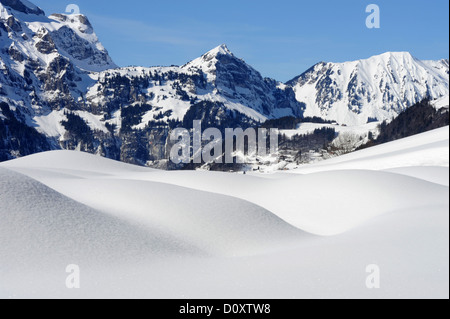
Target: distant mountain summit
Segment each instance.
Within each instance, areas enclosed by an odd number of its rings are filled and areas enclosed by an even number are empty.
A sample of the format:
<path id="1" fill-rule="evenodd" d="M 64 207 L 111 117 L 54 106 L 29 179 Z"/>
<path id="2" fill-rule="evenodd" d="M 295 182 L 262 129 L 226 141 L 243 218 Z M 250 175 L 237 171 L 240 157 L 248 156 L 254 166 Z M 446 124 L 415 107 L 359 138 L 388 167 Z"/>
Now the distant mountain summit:
<path id="1" fill-rule="evenodd" d="M 342 63 L 329 63 L 321 62 L 287 83 L 295 90 L 297 100 L 306 103 L 305 116 L 315 116 L 349 125 L 363 124 L 372 119 L 380 121 L 393 118 L 406 109 L 426 98 L 436 99 L 449 94 L 449 60 L 433 61 L 420 61 L 407 52 L 389 52 L 368 59 Z"/>
<path id="2" fill-rule="evenodd" d="M 232 103 L 240 104 L 250 108 L 263 116 L 257 116 L 258 120 L 277 118 L 284 116 L 302 117 L 304 105 L 297 102 L 291 89 L 272 79 L 263 78 L 260 73 L 250 66 L 243 60 L 237 57 L 230 51 L 226 45 L 221 45 L 208 52 L 201 57 L 190 62 L 183 66 L 182 69 L 187 70 L 199 70 L 205 75 L 212 93 Z"/>

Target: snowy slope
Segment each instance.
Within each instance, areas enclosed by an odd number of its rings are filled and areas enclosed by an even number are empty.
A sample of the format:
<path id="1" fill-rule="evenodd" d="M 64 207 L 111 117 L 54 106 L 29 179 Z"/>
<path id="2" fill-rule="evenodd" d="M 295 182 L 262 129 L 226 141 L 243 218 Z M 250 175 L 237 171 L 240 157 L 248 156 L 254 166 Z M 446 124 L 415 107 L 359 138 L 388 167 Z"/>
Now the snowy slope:
<path id="1" fill-rule="evenodd" d="M 390 52 L 367 59 L 342 63 L 320 63 L 288 83 L 293 87 L 298 101 L 306 103 L 305 116 L 316 116 L 348 125 L 359 125 L 367 123 L 368 119 L 376 119 L 380 121 L 391 119 L 407 108 L 427 97 L 434 99 L 449 95 L 449 67 L 448 60 L 434 61 L 420 61 L 407 52 Z"/>
<path id="2" fill-rule="evenodd" d="M 111 171 L 116 172 L 115 177 L 120 180 L 135 180 L 139 182 L 156 182 L 175 185 L 244 199 L 267 209 L 296 227 L 311 233 L 323 235 L 331 235 L 342 233 L 394 206 L 392 200 L 397 199 L 406 206 L 401 208 L 415 207 L 422 199 L 418 196 L 406 201 L 414 190 L 436 188 L 436 192 L 446 191 L 444 188 L 412 179 L 407 176 L 402 177 L 381 171 L 403 168 L 420 167 L 438 167 L 449 169 L 449 150 L 448 127 L 441 129 L 339 157 L 313 165 L 306 165 L 302 168 L 292 171 L 301 175 L 279 173 L 278 178 L 268 179 L 257 175 L 248 177 L 240 175 L 205 172 L 167 172 L 145 169 L 114 162 L 98 163 L 99 159 L 82 153 L 62 152 L 54 152 L 38 154 L 2 164 L 3 167 L 12 168 L 36 179 L 66 195 L 97 209 L 109 204 L 111 209 L 119 205 L 113 197 L 105 203 L 104 198 L 113 192 L 106 190 L 112 186 L 93 186 L 98 182 L 87 179 L 92 173 L 97 180 L 103 176 L 111 183 Z M 348 197 L 332 190 L 341 187 L 347 189 L 350 197 L 358 197 L 362 202 L 369 201 L 373 193 L 386 194 L 379 207 L 368 207 L 363 214 L 359 211 L 359 205 L 355 205 Z M 74 178 L 84 178 L 80 181 L 73 181 L 69 184 L 57 181 L 55 172 L 63 173 L 63 177 L 74 175 Z M 329 200 L 316 208 L 317 199 L 325 194 L 329 195 Z M 342 215 L 337 215 L 332 208 L 338 202 L 346 208 L 342 210 Z M 365 181 L 366 188 L 362 189 L 353 180 L 360 178 Z M 89 196 L 94 190 L 104 192 L 103 196 Z M 300 206 L 306 207 L 302 213 L 297 210 Z M 305 198 L 299 197 L 298 193 L 303 194 Z M 82 183 L 78 187 L 74 187 L 78 182 Z M 405 195 L 405 201 L 400 200 Z"/>
<path id="3" fill-rule="evenodd" d="M 0 246 L 1 265 L 3 269 L 12 269 L 25 263 L 42 262 L 47 258 L 55 262 L 60 262 L 71 258 L 83 261 L 96 260 L 118 262 L 123 258 L 136 258 L 140 256 L 154 256 L 172 254 L 205 254 L 196 248 L 188 246 L 160 230 L 129 223 L 98 211 L 74 201 L 30 178 L 0 167 L 0 199 L 1 205 L 0 214 L 2 222 L 0 226 L 0 242 L 8 244 Z"/>
<path id="4" fill-rule="evenodd" d="M 54 182 L 64 184 L 78 190 L 77 194 L 71 198 L 66 197 L 55 191 L 55 184 L 48 183 L 53 189 L 23 175 L 1 168 L 1 187 L 2 243 L 15 238 L 12 242 L 15 250 L 23 252 L 14 255 L 14 261 L 6 256 L 5 246 L 0 254 L 7 263 L 21 261 L 44 263 L 43 256 L 52 256 L 59 259 L 75 258 L 81 261 L 113 259 L 117 262 L 120 255 L 131 259 L 154 258 L 160 255 L 168 256 L 189 254 L 202 256 L 211 255 L 250 255 L 267 250 L 277 240 L 286 244 L 297 237 L 301 237 L 302 233 L 257 206 L 235 199 L 158 183 L 130 182 L 119 180 L 102 179 L 106 176 L 98 173 L 81 174 L 84 178 L 79 177 L 80 171 L 46 171 L 45 176 Z M 90 206 L 83 205 L 71 199 L 81 195 L 84 201 L 90 201 Z M 65 239 L 57 230 L 71 227 L 72 231 L 64 233 Z M 204 203 L 204 207 L 196 207 L 185 204 L 189 202 Z M 38 173 L 33 168 L 26 172 L 32 176 Z M 267 240 L 267 234 L 272 234 L 272 240 Z M 178 194 L 176 200 L 172 198 L 174 193 Z M 20 221 L 27 221 L 26 228 Z M 76 247 L 69 246 L 76 241 Z M 101 204 L 95 200 L 102 198 Z M 215 236 L 215 241 L 208 240 Z"/>
<path id="5" fill-rule="evenodd" d="M 300 123 L 296 129 L 292 130 L 280 130 L 280 134 L 284 134 L 288 137 L 291 138 L 296 135 L 301 135 L 312 134 L 315 130 L 325 128 L 331 128 L 335 129 L 336 133 L 341 134 L 353 134 L 357 136 L 367 136 L 369 132 L 378 133 L 378 128 L 379 122 L 374 122 L 366 124 L 355 126 L 345 126 L 329 124 L 311 123 Z"/>
<path id="6" fill-rule="evenodd" d="M 442 97 L 433 101 L 432 100 L 432 105 L 437 109 L 439 110 L 444 108 L 448 109 L 450 104 L 449 97 L 450 96 L 446 96 Z"/>
<path id="7" fill-rule="evenodd" d="M 299 169 L 298 174 L 248 175 L 202 172 L 165 172 L 137 167 L 78 152 L 60 151 L 43 153 L 0 164 L 0 212 L 3 222 L 0 226 L 0 296 L 117 297 L 173 297 L 266 298 L 293 297 L 448 298 L 449 249 L 448 244 L 448 184 L 441 175 L 448 175 L 448 127 Z M 79 263 L 83 272 L 81 291 L 67 291 L 60 278 L 65 265 Z M 365 285 L 366 266 L 375 263 L 382 269 L 382 290 L 368 290 Z M 35 284 L 31 290 L 28 283 L 32 277 Z M 117 261 L 115 256 L 128 256 Z"/>
<path id="8" fill-rule="evenodd" d="M 436 130 L 378 146 L 338 157 L 319 163 L 312 165 L 305 165 L 301 168 L 292 172 L 304 174 L 309 173 L 350 169 L 373 170 L 385 170 L 409 167 L 441 167 L 449 169 L 449 126 Z"/>

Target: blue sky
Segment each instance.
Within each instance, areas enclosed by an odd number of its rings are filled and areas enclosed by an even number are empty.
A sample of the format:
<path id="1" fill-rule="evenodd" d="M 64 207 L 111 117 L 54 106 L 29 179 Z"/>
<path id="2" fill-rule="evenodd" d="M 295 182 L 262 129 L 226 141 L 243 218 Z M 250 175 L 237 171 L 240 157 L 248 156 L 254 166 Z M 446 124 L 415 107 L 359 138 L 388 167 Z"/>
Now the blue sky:
<path id="1" fill-rule="evenodd" d="M 78 5 L 82 13 L 88 16 L 102 42 L 116 63 L 121 66 L 135 65 L 144 66 L 169 65 L 181 65 L 201 55 L 207 51 L 223 43 L 227 44 L 231 51 L 257 69 L 263 75 L 282 81 L 286 81 L 298 75 L 319 61 L 341 62 L 365 58 L 388 51 L 409 51 L 419 59 L 440 59 L 449 57 L 449 0 L 388 0 L 353 0 L 333 1 L 315 0 L 311 1 L 291 0 L 229 0 L 225 1 L 205 0 L 138 1 L 82 0 L 63 1 L 59 0 L 30 0 L 50 14 L 64 12 L 67 5 L 73 3 Z M 365 23 L 367 15 L 366 6 L 372 3 L 377 4 L 381 11 L 381 29 L 367 29 Z"/>

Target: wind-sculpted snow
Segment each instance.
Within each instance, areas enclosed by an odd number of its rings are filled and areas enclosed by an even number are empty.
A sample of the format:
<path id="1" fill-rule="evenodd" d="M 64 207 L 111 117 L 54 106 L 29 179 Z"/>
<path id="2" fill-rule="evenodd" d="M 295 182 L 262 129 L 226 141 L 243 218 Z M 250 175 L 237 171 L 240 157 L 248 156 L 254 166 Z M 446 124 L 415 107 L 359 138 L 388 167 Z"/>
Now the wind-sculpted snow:
<path id="1" fill-rule="evenodd" d="M 154 227 L 140 225 L 136 223 L 129 223 L 81 204 L 70 199 L 31 178 L 4 168 L 0 168 L 0 243 L 0 258 L 3 269 L 10 271 L 17 267 L 33 264 L 48 264 L 48 260 L 55 263 L 72 259 L 82 261 L 121 262 L 122 258 L 136 259 L 154 257 L 163 255 L 194 254 L 206 254 L 200 250 Z"/>
<path id="2" fill-rule="evenodd" d="M 42 153 L 0 164 L 0 237 L 1 283 L 0 296 L 30 296 L 191 297 L 377 297 L 448 297 L 448 186 L 438 174 L 448 174 L 448 127 L 318 164 L 300 168 L 297 173 L 279 173 L 271 175 L 249 174 L 245 175 L 196 171 L 186 172 L 166 172 L 137 167 L 78 152 L 62 151 Z M 58 270 L 63 272 L 66 265 L 75 263 L 84 269 L 84 288 L 72 295 L 60 286 Z M 365 287 L 365 268 L 373 262 L 383 268 L 383 290 L 371 291 Z M 29 289 L 28 279 L 40 273 L 38 289 Z"/>
<path id="3" fill-rule="evenodd" d="M 425 202 L 433 202 L 435 197 L 444 201 L 435 203 L 444 205 L 449 201 L 446 197 L 447 188 L 436 184 L 433 177 L 418 179 L 412 177 L 423 176 L 417 168 L 418 174 L 397 174 L 379 171 L 404 167 L 419 166 L 441 166 L 440 172 L 448 172 L 448 127 L 313 165 L 307 166 L 294 172 L 302 175 L 282 174 L 275 178 L 206 172 L 165 172 L 136 167 L 99 158 L 87 154 L 64 151 L 39 154 L 14 161 L 5 165 L 30 176 L 66 195 L 89 206 L 107 211 L 115 211 L 125 217 L 145 206 L 141 202 L 149 200 L 148 206 L 156 200 L 151 197 L 163 198 L 165 193 L 171 193 L 170 187 L 160 194 L 159 191 L 167 184 L 240 198 L 264 208 L 301 230 L 320 235 L 333 235 L 345 232 L 373 217 L 392 211 L 416 207 Z M 365 205 L 373 200 L 375 193 L 378 205 Z M 138 207 L 128 207 L 130 202 L 139 202 Z M 182 188 L 173 190 L 174 195 L 182 193 Z M 135 193 L 127 193 L 125 189 L 136 189 Z M 185 202 L 181 199 L 180 204 L 192 202 L 192 198 Z M 198 206 L 209 206 L 213 204 L 199 204 Z M 154 183 L 163 183 L 158 186 Z"/>
<path id="4" fill-rule="evenodd" d="M 199 252 L 210 255 L 249 255 L 268 250 L 273 243 L 282 242 L 286 245 L 291 240 L 303 234 L 262 208 L 239 199 L 156 182 L 126 179 L 126 176 L 136 172 L 143 174 L 142 170 L 129 166 L 124 170 L 125 165 L 89 155 L 78 153 L 68 152 L 62 157 L 56 152 L 44 154 L 47 160 L 41 165 L 34 168 L 29 161 L 25 167 L 11 167 L 11 169 L 32 177 L 33 179 L 3 168 L 2 173 L 2 213 L 9 214 L 15 211 L 32 214 L 38 220 L 50 221 L 53 225 L 54 231 L 68 227 L 72 221 L 68 220 L 67 225 L 60 225 L 54 214 L 60 211 L 62 218 L 69 216 L 78 220 L 75 224 L 75 228 L 91 225 L 84 231 L 88 232 L 98 227 L 98 222 L 90 221 L 91 216 L 107 219 L 104 215 L 111 219 L 139 226 L 142 232 L 148 231 L 150 235 L 161 233 L 172 239 L 174 243 L 183 243 Z M 84 239 L 81 243 L 77 238 L 64 240 L 58 238 L 59 232 L 54 240 L 60 243 L 75 243 L 75 251 L 91 248 Z M 45 215 L 45 209 L 41 209 L 41 204 L 54 210 Z M 107 220 L 102 222 L 105 227 L 105 234 L 110 227 Z M 103 164 L 103 170 L 94 171 L 97 164 Z M 57 162 L 64 157 L 72 159 L 68 162 Z M 15 225 L 14 221 L 6 220 L 5 225 Z M 63 165 L 72 165 L 73 169 L 63 169 Z M 21 202 L 28 203 L 29 207 L 20 205 Z M 90 211 L 91 215 L 85 216 L 84 211 Z M 13 195 L 21 198 L 18 203 Z M 81 211 L 80 215 L 74 214 L 77 210 Z M 167 250 L 171 253 L 173 249 L 169 246 Z M 34 215 L 35 210 L 39 212 L 38 216 Z M 105 242 L 111 241 L 107 236 Z M 119 238 L 123 245 L 125 240 Z M 49 249 L 54 249 L 52 243 Z M 164 241 L 160 240 L 163 248 Z M 136 252 L 137 255 L 146 253 Z"/>

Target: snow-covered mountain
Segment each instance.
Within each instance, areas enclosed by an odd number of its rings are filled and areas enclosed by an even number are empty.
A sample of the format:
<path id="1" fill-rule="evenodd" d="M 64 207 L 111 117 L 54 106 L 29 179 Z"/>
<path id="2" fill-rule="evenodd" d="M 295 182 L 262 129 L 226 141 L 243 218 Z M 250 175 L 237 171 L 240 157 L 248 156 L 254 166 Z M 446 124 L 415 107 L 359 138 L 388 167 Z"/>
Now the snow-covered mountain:
<path id="1" fill-rule="evenodd" d="M 141 121 L 135 123 L 137 128 L 144 128 L 150 120 L 169 121 L 182 121 L 193 104 L 205 101 L 222 105 L 226 111 L 237 112 L 251 119 L 259 122 L 284 116 L 301 117 L 305 105 L 296 101 L 293 90 L 272 79 L 263 78 L 257 71 L 230 52 L 226 45 L 222 45 L 181 67 L 154 67 L 150 68 L 132 67 L 103 71 L 91 76 L 97 82 L 89 88 L 86 94 L 86 103 L 94 109 L 109 109 L 113 104 L 115 108 L 147 104 L 154 107 L 141 116 Z M 127 84 L 122 88 L 118 87 L 118 83 Z"/>
<path id="2" fill-rule="evenodd" d="M 0 100 L 8 103 L 14 107 L 18 106 L 28 121 L 32 121 L 34 116 L 57 109 L 74 105 L 83 94 L 89 81 L 88 71 L 99 71 L 116 67 L 96 36 L 87 18 L 82 15 L 67 15 L 59 14 L 46 17 L 43 11 L 27 1 L 0 0 L 0 7 Z"/>
<path id="3" fill-rule="evenodd" d="M 11 158 L 46 149 L 77 149 L 136 164 L 144 164 L 148 162 L 167 158 L 168 133 L 174 126 L 192 122 L 193 117 L 200 117 L 214 126 L 244 126 L 274 118 L 289 116 L 301 117 L 305 105 L 296 101 L 293 89 L 273 80 L 263 78 L 257 71 L 235 56 L 223 45 L 182 67 L 126 68 L 117 68 L 95 34 L 87 18 L 82 15 L 53 14 L 47 17 L 41 9 L 25 1 L 1 1 L 0 32 L 1 49 L 0 57 L 0 102 L 4 102 L 0 111 L 0 116 L 9 121 L 1 124 L 4 128 L 2 135 L 5 142 L 2 158 Z M 33 138 L 14 142 L 18 125 L 34 129 Z M 35 142 L 37 133 L 50 140 L 46 147 L 41 140 L 38 148 Z M 18 144 L 28 146 L 18 149 Z"/>
<path id="4" fill-rule="evenodd" d="M 41 110 L 43 105 L 50 104 L 52 110 L 60 111 L 62 107 L 89 112 L 97 116 L 113 107 L 107 104 L 115 100 L 115 112 L 121 107 L 145 103 L 153 104 L 158 112 L 171 113 L 166 119 L 181 120 L 193 101 L 209 101 L 223 103 L 226 109 L 236 111 L 257 121 L 283 116 L 302 116 L 302 104 L 296 101 L 292 90 L 271 79 L 264 79 L 258 72 L 236 57 L 223 45 L 182 67 L 160 68 L 127 68 L 112 70 L 117 68 L 98 39 L 88 19 L 82 15 L 51 14 L 47 19 L 42 10 L 28 2 L 20 1 L 0 0 L 1 17 L 0 34 L 3 49 L 0 57 L 1 67 L 10 77 L 1 79 L 2 100 L 14 104 L 19 100 L 23 101 L 24 107 Z M 118 86 L 110 89 L 121 92 L 120 96 L 102 91 L 102 84 L 114 77 L 117 85 L 118 78 L 130 84 L 128 89 L 133 92 L 125 92 Z M 153 114 L 149 114 L 143 119 L 142 126 L 146 124 Z M 144 79 L 134 88 L 133 82 L 138 78 Z M 21 87 L 25 86 L 27 90 L 16 90 L 16 86 Z M 129 93 L 132 97 L 122 99 Z M 48 129 L 55 132 L 56 127 Z M 50 133 L 43 127 L 44 133 Z M 122 119 L 116 119 L 119 124 Z"/>
<path id="5" fill-rule="evenodd" d="M 262 77 L 260 73 L 230 52 L 226 45 L 222 45 L 205 54 L 201 57 L 190 62 L 183 66 L 182 69 L 192 71 L 201 70 L 206 76 L 211 97 L 220 101 L 228 102 L 238 105 L 245 105 L 263 116 L 258 118 L 263 120 L 266 119 L 277 118 L 285 116 L 293 116 L 298 117 L 302 115 L 304 106 L 296 103 L 294 95 L 291 89 L 274 80 Z"/>
<path id="6" fill-rule="evenodd" d="M 69 59 L 74 65 L 88 71 L 99 71 L 116 67 L 108 53 L 99 41 L 88 19 L 84 15 L 78 14 L 69 15 L 63 14 L 56 14 L 46 17 L 44 11 L 27 1 L 0 0 L 0 18 L 3 22 L 1 28 L 5 32 L 2 36 L 3 48 L 12 47 L 27 58 L 45 64 L 59 55 Z"/>
<path id="7" fill-rule="evenodd" d="M 380 121 L 393 118 L 407 108 L 427 97 L 434 99 L 449 95 L 449 60 L 433 61 L 422 61 L 415 58 L 408 52 L 390 52 L 363 60 L 341 63 L 319 63 L 298 77 L 288 83 L 295 91 L 297 100 L 306 103 L 305 116 L 315 116 L 330 120 L 336 121 L 341 124 L 354 125 L 364 124 L 369 120 L 376 120 Z"/>
<path id="8" fill-rule="evenodd" d="M 168 159 L 171 146 L 168 137 L 174 127 L 189 127 L 194 119 L 201 119 L 206 126 L 222 128 L 255 126 L 265 121 L 287 117 L 316 116 L 337 121 L 342 124 L 360 124 L 372 120 L 390 119 L 426 96 L 437 98 L 448 95 L 448 61 L 419 61 L 406 53 L 390 53 L 366 60 L 339 64 L 321 63 L 287 84 L 266 78 L 222 45 L 183 66 L 145 68 L 141 67 L 118 68 L 98 39 L 88 19 L 82 15 L 51 14 L 48 18 L 41 9 L 27 1 L 17 0 L 0 0 L 0 161 L 47 150 L 62 149 L 86 151 L 129 163 L 144 165 L 151 164 L 159 165 Z"/>

